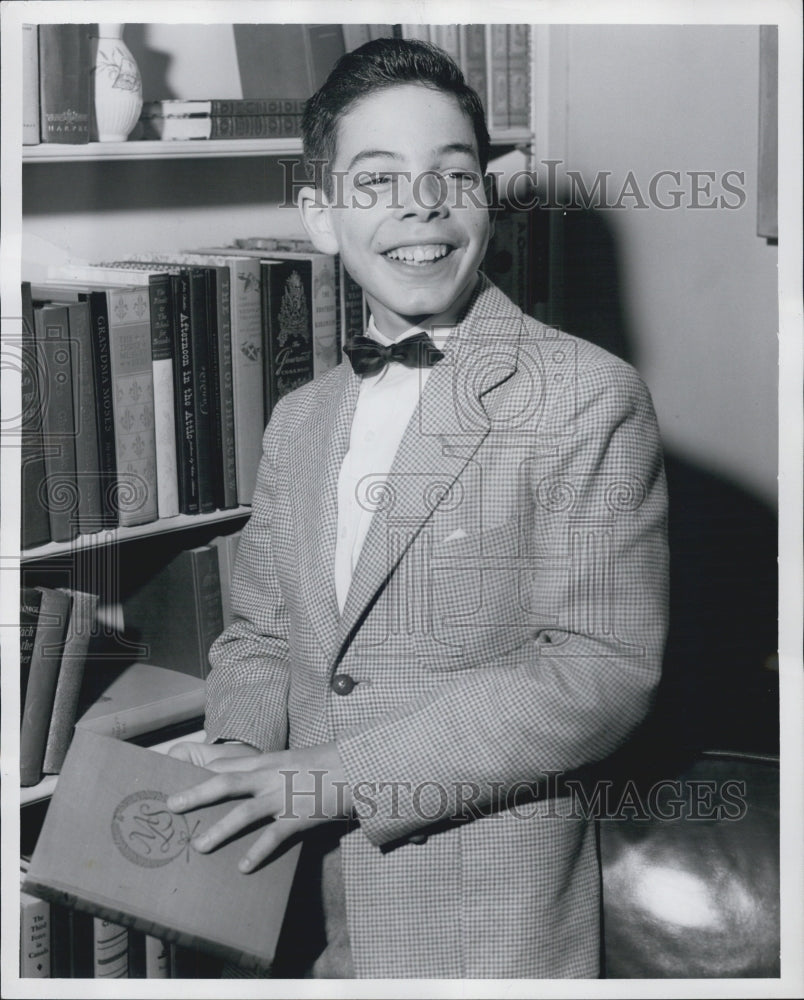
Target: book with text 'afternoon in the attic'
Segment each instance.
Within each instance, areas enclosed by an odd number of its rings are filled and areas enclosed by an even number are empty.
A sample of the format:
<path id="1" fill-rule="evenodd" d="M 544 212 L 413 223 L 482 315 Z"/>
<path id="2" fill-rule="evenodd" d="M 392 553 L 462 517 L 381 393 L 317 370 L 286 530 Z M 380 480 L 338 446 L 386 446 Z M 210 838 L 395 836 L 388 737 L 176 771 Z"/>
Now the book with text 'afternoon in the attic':
<path id="1" fill-rule="evenodd" d="M 280 850 L 263 866 L 247 875 L 238 871 L 238 862 L 258 833 L 253 830 L 234 838 L 208 855 L 192 849 L 190 841 L 234 807 L 230 800 L 183 814 L 170 813 L 165 804 L 167 797 L 209 778 L 212 772 L 181 760 L 86 730 L 77 729 L 44 821 L 23 887 L 30 894 L 92 914 L 179 945 L 197 947 L 249 970 L 268 970 L 272 964 L 300 848 L 298 844 Z"/>

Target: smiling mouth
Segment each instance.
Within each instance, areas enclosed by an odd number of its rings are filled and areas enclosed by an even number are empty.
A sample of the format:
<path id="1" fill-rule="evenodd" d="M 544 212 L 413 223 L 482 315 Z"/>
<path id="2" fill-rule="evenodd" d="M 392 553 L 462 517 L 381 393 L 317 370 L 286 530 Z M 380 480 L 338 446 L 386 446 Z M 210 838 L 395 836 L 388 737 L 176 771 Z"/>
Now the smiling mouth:
<path id="1" fill-rule="evenodd" d="M 390 260 L 396 261 L 411 266 L 427 266 L 445 258 L 455 249 L 447 244 L 423 244 L 398 247 L 385 252 L 383 256 Z"/>

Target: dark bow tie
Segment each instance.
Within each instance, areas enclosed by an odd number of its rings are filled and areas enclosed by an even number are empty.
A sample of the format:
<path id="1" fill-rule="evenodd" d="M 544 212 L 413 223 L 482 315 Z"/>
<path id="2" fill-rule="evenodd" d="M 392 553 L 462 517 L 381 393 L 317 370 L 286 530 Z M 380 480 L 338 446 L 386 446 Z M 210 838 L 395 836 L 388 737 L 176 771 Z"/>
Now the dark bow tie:
<path id="1" fill-rule="evenodd" d="M 344 351 L 348 356 L 355 372 L 359 375 L 372 375 L 379 372 L 390 362 L 398 362 L 409 368 L 424 367 L 431 367 L 445 356 L 437 349 L 428 334 L 420 332 L 399 342 L 385 346 L 370 338 L 358 335 L 351 338 L 344 346 Z"/>

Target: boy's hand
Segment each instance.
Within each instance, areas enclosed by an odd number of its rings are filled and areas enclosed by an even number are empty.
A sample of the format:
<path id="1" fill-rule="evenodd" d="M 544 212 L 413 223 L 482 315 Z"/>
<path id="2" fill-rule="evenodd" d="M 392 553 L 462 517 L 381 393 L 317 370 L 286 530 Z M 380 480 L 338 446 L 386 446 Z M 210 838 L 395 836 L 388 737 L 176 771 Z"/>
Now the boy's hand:
<path id="1" fill-rule="evenodd" d="M 335 742 L 313 747 L 272 753 L 260 753 L 247 746 L 190 744 L 182 745 L 181 757 L 186 746 L 191 761 L 219 773 L 209 780 L 168 798 L 167 805 L 172 811 L 181 813 L 229 798 L 246 798 L 211 827 L 192 841 L 192 846 L 201 853 L 207 853 L 251 825 L 262 820 L 268 824 L 238 865 L 242 872 L 251 872 L 288 837 L 320 823 L 346 817 L 351 810 L 351 796 Z"/>

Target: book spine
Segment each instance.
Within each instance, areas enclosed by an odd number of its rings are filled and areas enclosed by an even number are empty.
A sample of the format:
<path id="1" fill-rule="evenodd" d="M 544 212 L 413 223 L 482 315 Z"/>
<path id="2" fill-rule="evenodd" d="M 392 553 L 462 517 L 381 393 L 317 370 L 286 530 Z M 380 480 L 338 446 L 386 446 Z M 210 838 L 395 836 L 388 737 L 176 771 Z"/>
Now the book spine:
<path id="1" fill-rule="evenodd" d="M 96 425 L 98 436 L 98 457 L 101 492 L 101 511 L 102 527 L 112 527 L 118 524 L 118 514 L 115 484 L 117 467 L 112 379 L 110 349 L 108 305 L 106 293 L 101 291 L 92 291 L 82 296 L 89 302 L 91 322 L 91 341 L 95 387 Z"/>
<path id="2" fill-rule="evenodd" d="M 213 270 L 215 314 L 212 330 L 215 336 L 211 338 L 210 347 L 211 355 L 215 360 L 214 372 L 215 404 L 217 417 L 216 428 L 220 458 L 220 474 L 216 483 L 216 503 L 220 509 L 229 509 L 237 506 L 237 485 L 232 360 L 231 295 L 230 273 L 228 267 L 216 265 Z"/>
<path id="3" fill-rule="evenodd" d="M 340 280 L 341 337 L 343 344 L 348 338 L 358 335 L 365 335 L 365 329 L 363 299 L 363 292 L 361 286 L 357 284 L 341 263 L 339 276 Z"/>
<path id="4" fill-rule="evenodd" d="M 117 465 L 117 501 L 121 525 L 136 525 L 157 520 L 156 448 L 154 430 L 153 379 L 149 304 L 143 288 L 108 290 L 109 307 L 111 368 L 114 388 L 113 400 Z"/>
<path id="5" fill-rule="evenodd" d="M 340 345 L 338 341 L 338 314 L 336 288 L 336 264 L 334 256 L 318 255 L 313 259 L 312 276 L 312 291 L 311 304 L 313 324 L 313 372 L 316 379 L 337 365 L 340 359 Z"/>
<path id="6" fill-rule="evenodd" d="M 19 973 L 21 978 L 49 978 L 51 974 L 51 904 L 28 893 L 20 892 L 20 954 Z"/>
<path id="7" fill-rule="evenodd" d="M 43 409 L 43 443 L 46 477 L 45 481 L 51 539 L 55 541 L 68 541 L 76 537 L 78 530 L 75 449 L 75 421 L 72 384 L 72 356 L 67 308 L 60 306 L 40 306 L 35 311 L 35 323 L 38 354 L 41 368 L 46 375 L 46 397 Z"/>
<path id="8" fill-rule="evenodd" d="M 89 142 L 90 93 L 90 74 L 91 58 L 88 25 L 76 24 L 39 24 L 40 136 L 43 143 L 85 144 Z"/>
<path id="9" fill-rule="evenodd" d="M 151 327 L 152 363 L 154 390 L 154 432 L 155 436 L 158 514 L 160 518 L 176 516 L 179 512 L 179 501 L 176 444 L 176 416 L 174 394 L 174 384 L 173 333 L 171 327 L 173 316 L 171 296 L 171 276 L 167 274 L 151 274 L 149 278 L 149 292 Z"/>
<path id="10" fill-rule="evenodd" d="M 71 609 L 67 633 L 58 676 L 42 768 L 45 774 L 59 774 L 71 740 L 77 715 L 80 693 L 90 638 L 95 626 L 98 599 L 96 595 L 74 590 L 69 592 L 71 599 Z"/>
<path id="11" fill-rule="evenodd" d="M 94 979 L 128 978 L 128 928 L 101 917 L 95 917 L 93 921 L 93 961 Z"/>
<path id="12" fill-rule="evenodd" d="M 39 72 L 38 27 L 34 24 L 23 24 L 22 47 L 22 139 L 23 145 L 37 145 L 40 141 L 39 110 Z"/>
<path id="13" fill-rule="evenodd" d="M 195 618 L 198 629 L 199 657 L 201 665 L 201 676 L 206 678 L 209 668 L 208 654 L 212 643 L 223 632 L 223 615 L 218 555 L 214 546 L 205 545 L 191 550 L 188 554 L 192 561 L 193 586 L 195 594 L 196 610 Z"/>
<path id="14" fill-rule="evenodd" d="M 486 46 L 486 34 L 485 25 L 480 24 L 461 25 L 461 68 L 466 82 L 478 95 L 485 111 L 487 111 L 488 93 Z"/>
<path id="15" fill-rule="evenodd" d="M 301 115 L 271 114 L 258 115 L 215 115 L 211 116 L 209 138 L 214 139 L 262 138 L 285 137 L 297 137 L 301 135 Z"/>
<path id="16" fill-rule="evenodd" d="M 91 339 L 90 305 L 86 302 L 78 302 L 67 305 L 73 365 L 73 396 L 75 420 L 76 481 L 78 495 L 78 527 L 81 534 L 90 534 L 99 531 L 103 527 L 100 467 L 98 444 L 97 412 L 95 398 L 95 383 Z"/>
<path id="17" fill-rule="evenodd" d="M 25 705 L 26 692 L 34 646 L 36 629 L 41 603 L 41 591 L 33 587 L 22 587 L 20 591 L 20 704 Z"/>
<path id="18" fill-rule="evenodd" d="M 22 282 L 21 389 L 21 546 L 24 550 L 50 541 L 50 529 L 47 505 L 44 497 L 40 495 L 40 488 L 45 481 L 45 466 L 42 436 L 42 391 L 44 387 L 41 368 L 38 363 L 34 329 L 34 318 L 30 283 Z"/>
<path id="19" fill-rule="evenodd" d="M 35 636 L 20 731 L 20 784 L 27 787 L 37 784 L 42 778 L 42 766 L 70 610 L 70 599 L 66 594 L 50 588 L 41 588 L 42 597 Z"/>
<path id="20" fill-rule="evenodd" d="M 314 376 L 312 334 L 312 263 L 308 260 L 281 260 L 269 265 L 263 265 L 263 289 L 266 294 L 264 332 L 266 348 L 266 411 L 268 416 L 278 400 L 294 389 L 312 380 Z"/>
<path id="21" fill-rule="evenodd" d="M 170 947 L 168 943 L 161 939 L 152 935 L 144 935 L 145 978 L 171 978 Z"/>
<path id="22" fill-rule="evenodd" d="M 211 104 L 211 113 L 213 117 L 226 116 L 243 116 L 286 115 L 300 116 L 304 110 L 305 100 L 297 98 L 245 98 L 241 99 L 212 99 Z"/>
<path id="23" fill-rule="evenodd" d="M 176 439 L 178 480 L 181 511 L 185 514 L 195 514 L 199 512 L 196 428 L 193 382 L 193 363 L 190 324 L 190 282 L 189 271 L 183 269 L 179 276 L 171 276 L 174 312 L 174 382 L 176 402 Z"/>
<path id="24" fill-rule="evenodd" d="M 513 127 L 527 127 L 529 123 L 530 80 L 529 65 L 529 26 L 525 24 L 508 24 L 508 126 Z"/>
<path id="25" fill-rule="evenodd" d="M 263 355 L 261 301 L 261 269 L 259 260 L 244 258 L 233 258 L 230 267 L 231 276 L 233 383 L 237 487 L 238 503 L 251 504 L 261 453 L 262 439 L 266 423 L 263 389 Z"/>
<path id="26" fill-rule="evenodd" d="M 190 279 L 190 334 L 193 372 L 193 394 L 195 418 L 197 471 L 198 479 L 199 509 L 201 513 L 214 511 L 213 471 L 214 467 L 212 410 L 213 404 L 209 350 L 207 288 L 207 276 L 204 268 L 191 267 L 189 271 Z"/>
<path id="27" fill-rule="evenodd" d="M 487 34 L 487 48 L 489 55 L 489 95 L 488 104 L 490 129 L 506 129 L 508 125 L 508 110 L 509 106 L 508 87 L 508 49 L 507 24 L 492 24 L 486 26 Z"/>
<path id="28" fill-rule="evenodd" d="M 88 719 L 79 719 L 75 726 L 103 735 L 124 740 L 149 733 L 175 723 L 183 722 L 203 716 L 205 703 L 205 697 L 203 687 L 198 690 L 174 694 L 145 704 L 133 706 L 106 715 Z"/>

